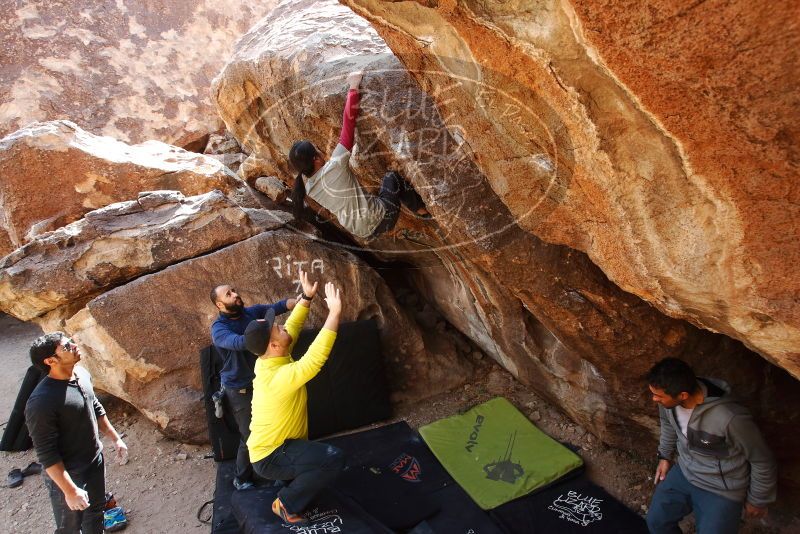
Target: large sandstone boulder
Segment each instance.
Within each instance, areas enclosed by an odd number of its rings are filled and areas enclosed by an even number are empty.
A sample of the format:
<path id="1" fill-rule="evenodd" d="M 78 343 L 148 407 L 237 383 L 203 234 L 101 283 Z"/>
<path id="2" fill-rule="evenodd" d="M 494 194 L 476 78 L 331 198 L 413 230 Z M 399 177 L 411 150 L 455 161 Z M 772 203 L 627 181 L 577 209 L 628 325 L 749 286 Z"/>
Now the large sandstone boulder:
<path id="1" fill-rule="evenodd" d="M 218 160 L 155 141 L 150 141 L 137 145 L 129 145 L 109 137 L 94 136 L 66 120 L 32 124 L 0 140 L 0 255 L 4 255 L 40 234 L 61 227 L 82 217 L 85 213 L 115 202 L 135 199 L 140 191 L 161 190 L 177 190 L 187 195 L 196 195 L 218 189 L 229 195 L 243 195 L 245 184 Z"/>
<path id="2" fill-rule="evenodd" d="M 536 389 L 609 444 L 650 454 L 659 425 L 641 377 L 654 362 L 666 356 L 682 356 L 703 372 L 711 371 L 741 386 L 768 421 L 788 473 L 798 471 L 797 439 L 785 432 L 798 418 L 779 409 L 785 398 L 800 398 L 800 388 L 789 376 L 727 339 L 664 315 L 643 300 L 619 288 L 582 252 L 541 240 L 532 230 L 529 219 L 546 224 L 545 208 L 522 217 L 514 211 L 520 206 L 558 208 L 569 190 L 576 146 L 564 130 L 558 130 L 550 141 L 533 148 L 525 139 L 541 140 L 543 122 L 537 116 L 519 116 L 514 124 L 522 153 L 495 160 L 508 172 L 506 186 L 497 185 L 498 176 L 481 170 L 483 162 L 500 152 L 480 153 L 465 131 L 446 122 L 456 118 L 438 113 L 435 100 L 423 92 L 370 26 L 334 1 L 281 3 L 270 18 L 261 21 L 238 43 L 234 56 L 214 82 L 214 96 L 227 127 L 251 154 L 242 169 L 252 173 L 279 176 L 291 182 L 286 156 L 293 140 L 307 138 L 330 154 L 338 138 L 348 70 L 365 68 L 356 150 L 351 160 L 355 175 L 367 188 L 376 189 L 386 168 L 398 168 L 420 193 L 436 221 L 426 223 L 404 213 L 395 234 L 361 245 L 376 256 L 410 263 L 416 284 L 453 324 L 522 381 Z M 507 192 L 526 178 L 528 186 L 520 200 Z M 416 4 L 396 3 L 392 9 L 417 9 Z M 738 371 L 753 368 L 753 380 Z M 492 102 L 501 110 L 509 102 Z"/>
<path id="3" fill-rule="evenodd" d="M 0 33 L 3 37 L 3 53 L 0 57 L 0 137 L 35 121 L 69 119 L 93 133 L 111 136 L 130 143 L 138 143 L 153 139 L 179 146 L 202 143 L 203 138 L 219 128 L 219 120 L 209 99 L 209 82 L 224 63 L 235 40 L 249 28 L 253 21 L 267 14 L 274 4 L 274 0 L 260 2 L 195 0 L 159 0 L 144 2 L 133 0 L 74 1 L 63 3 L 35 0 L 20 2 L 0 0 Z"/>
<path id="4" fill-rule="evenodd" d="M 138 200 L 117 203 L 88 213 L 82 219 L 52 232 L 44 234 L 0 260 L 0 310 L 22 320 L 30 320 L 54 309 L 77 301 L 84 302 L 102 292 L 139 276 L 248 238 L 263 230 L 283 226 L 289 216 L 282 212 L 268 212 L 271 217 L 266 217 L 267 227 L 254 223 L 245 211 L 218 191 L 187 198 L 175 190 L 140 193 Z"/>
<path id="5" fill-rule="evenodd" d="M 431 94 L 451 131 L 457 131 L 470 158 L 474 160 L 519 225 L 543 239 L 586 252 L 613 282 L 656 306 L 661 312 L 733 336 L 800 379 L 800 277 L 795 273 L 800 256 L 800 190 L 796 187 L 800 149 L 797 131 L 800 109 L 797 103 L 800 35 L 785 23 L 798 17 L 796 2 L 706 4 L 659 1 L 642 4 L 545 0 L 486 2 L 467 0 L 400 2 L 342 0 L 359 14 L 367 17 L 427 93 Z"/>
<path id="6" fill-rule="evenodd" d="M 207 295 L 215 284 L 230 283 L 240 291 L 247 304 L 278 301 L 299 294 L 298 269 L 304 268 L 321 281 L 334 281 L 341 289 L 344 300 L 343 321 L 374 318 L 379 322 L 390 382 L 398 400 L 423 397 L 458 385 L 470 375 L 470 365 L 451 350 L 436 354 L 427 351 L 418 327 L 398 306 L 385 283 L 372 269 L 352 254 L 324 246 L 290 230 L 277 230 L 266 232 L 204 256 L 188 260 L 120 286 L 95 298 L 82 310 L 67 320 L 65 328 L 85 350 L 84 364 L 92 372 L 98 387 L 130 403 L 159 425 L 165 434 L 183 441 L 200 442 L 208 440 L 201 400 L 199 350 L 210 344 L 210 326 L 217 314 Z M 307 326 L 320 327 L 326 314 L 323 299 L 314 299 Z"/>

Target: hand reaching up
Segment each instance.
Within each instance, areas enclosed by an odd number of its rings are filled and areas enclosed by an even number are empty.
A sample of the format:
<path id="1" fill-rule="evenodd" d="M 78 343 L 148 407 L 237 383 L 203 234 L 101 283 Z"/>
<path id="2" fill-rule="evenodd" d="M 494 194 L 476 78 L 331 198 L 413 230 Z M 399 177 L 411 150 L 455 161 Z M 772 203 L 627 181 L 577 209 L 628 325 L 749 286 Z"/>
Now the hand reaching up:
<path id="1" fill-rule="evenodd" d="M 329 313 L 324 325 L 323 328 L 334 331 L 334 332 L 338 330 L 342 305 L 339 289 L 336 288 L 333 283 L 329 282 L 325 286 L 325 300 L 329 309 Z"/>
<path id="2" fill-rule="evenodd" d="M 325 300 L 331 314 L 340 314 L 342 309 L 342 304 L 340 294 L 340 290 L 336 288 L 333 283 L 329 282 L 325 284 Z"/>
<path id="3" fill-rule="evenodd" d="M 355 71 L 350 73 L 347 77 L 347 81 L 350 89 L 358 89 L 360 85 L 361 81 L 363 77 L 363 71 Z"/>
<path id="4" fill-rule="evenodd" d="M 313 298 L 317 291 L 318 287 L 318 282 L 311 283 L 308 274 L 304 270 L 300 269 L 299 272 L 300 279 L 303 293 L 309 298 Z"/>

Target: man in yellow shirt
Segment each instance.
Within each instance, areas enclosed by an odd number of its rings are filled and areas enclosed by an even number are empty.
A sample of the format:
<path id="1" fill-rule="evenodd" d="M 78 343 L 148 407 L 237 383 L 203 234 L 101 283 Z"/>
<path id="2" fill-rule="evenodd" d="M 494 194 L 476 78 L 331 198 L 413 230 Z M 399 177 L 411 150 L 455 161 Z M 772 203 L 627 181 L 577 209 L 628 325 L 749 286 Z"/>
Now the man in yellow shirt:
<path id="1" fill-rule="evenodd" d="M 308 314 L 310 303 L 316 293 L 318 284 L 310 282 L 307 273 L 300 271 L 303 294 L 283 327 L 274 323 L 274 311 L 269 309 L 263 320 L 250 322 L 245 332 L 245 342 L 248 350 L 259 356 L 255 366 L 255 377 L 253 384 L 252 417 L 247 445 L 254 471 L 261 477 L 271 480 L 290 480 L 289 484 L 281 489 L 272 505 L 273 512 L 290 525 L 305 522 L 302 515 L 316 494 L 335 479 L 344 467 L 345 460 L 343 452 L 336 447 L 308 440 L 307 394 L 305 384 L 319 372 L 326 361 L 336 338 L 342 307 L 339 290 L 330 282 L 325 285 L 325 299 L 329 312 L 323 327 L 301 360 L 294 361 L 290 354 Z"/>

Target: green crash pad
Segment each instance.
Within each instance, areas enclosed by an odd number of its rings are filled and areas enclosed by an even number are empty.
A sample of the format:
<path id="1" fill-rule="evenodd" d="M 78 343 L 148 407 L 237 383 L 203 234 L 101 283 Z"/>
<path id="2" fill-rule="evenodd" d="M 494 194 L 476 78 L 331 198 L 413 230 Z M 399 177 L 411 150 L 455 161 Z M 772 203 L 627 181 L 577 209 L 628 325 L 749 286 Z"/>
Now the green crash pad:
<path id="1" fill-rule="evenodd" d="M 438 459 L 450 474 L 483 510 L 489 510 L 554 482 L 582 465 L 580 457 L 539 430 L 505 398 L 499 397 L 475 407 L 463 414 L 443 419 L 419 428 L 420 434 Z"/>

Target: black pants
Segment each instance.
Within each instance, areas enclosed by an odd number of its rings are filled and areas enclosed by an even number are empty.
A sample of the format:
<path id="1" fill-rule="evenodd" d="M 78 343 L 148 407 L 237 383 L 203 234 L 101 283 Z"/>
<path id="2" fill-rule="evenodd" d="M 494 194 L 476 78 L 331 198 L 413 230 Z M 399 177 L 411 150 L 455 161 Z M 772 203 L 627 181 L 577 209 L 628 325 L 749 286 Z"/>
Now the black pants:
<path id="1" fill-rule="evenodd" d="M 80 511 L 71 510 L 67 504 L 64 494 L 58 486 L 45 473 L 44 480 L 49 492 L 56 525 L 55 534 L 103 534 L 103 512 L 105 505 L 105 467 L 102 454 L 99 461 L 84 471 L 79 473 L 68 472 L 75 485 L 88 493 L 89 506 L 86 510 Z"/>
<path id="2" fill-rule="evenodd" d="M 252 481 L 253 477 L 253 471 L 246 442 L 250 434 L 250 427 L 252 411 L 252 388 L 247 388 L 243 390 L 232 390 L 226 388 L 224 392 L 227 400 L 227 407 L 233 415 L 240 433 L 241 438 L 237 453 L 236 464 L 236 476 L 240 482 L 245 482 Z M 245 393 L 240 393 L 240 391 L 245 391 Z"/>
<path id="3" fill-rule="evenodd" d="M 401 203 L 414 212 L 425 206 L 418 193 L 396 171 L 389 171 L 383 176 L 382 183 L 377 199 L 384 205 L 385 213 L 383 220 L 377 226 L 370 237 L 375 237 L 383 233 L 392 229 L 395 225 L 399 216 Z"/>
<path id="4" fill-rule="evenodd" d="M 317 494 L 325 487 L 331 484 L 344 468 L 345 458 L 343 451 L 333 446 L 318 442 L 303 440 L 288 440 L 265 458 L 255 463 L 253 467 L 257 475 L 266 479 L 291 481 L 279 491 L 278 496 L 288 512 L 292 514 L 302 514 Z"/>

